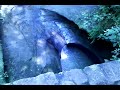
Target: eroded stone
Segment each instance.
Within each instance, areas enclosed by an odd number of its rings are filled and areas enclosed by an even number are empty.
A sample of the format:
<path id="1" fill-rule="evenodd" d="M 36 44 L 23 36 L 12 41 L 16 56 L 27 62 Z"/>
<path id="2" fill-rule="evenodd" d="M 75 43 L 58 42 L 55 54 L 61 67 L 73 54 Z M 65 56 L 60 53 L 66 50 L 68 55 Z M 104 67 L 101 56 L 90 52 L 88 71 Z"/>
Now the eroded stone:
<path id="1" fill-rule="evenodd" d="M 18 80 L 13 82 L 12 85 L 56 85 L 57 82 L 58 84 L 58 82 L 54 73 L 52 72 L 47 72 L 49 73 L 42 74 L 35 77 L 27 78 Z"/>
<path id="2" fill-rule="evenodd" d="M 87 76 L 89 81 L 90 85 L 105 85 L 112 84 L 114 83 L 107 80 L 108 79 L 105 75 L 97 63 L 96 65 L 92 65 L 87 67 L 84 68 L 86 69 L 83 69 Z"/>
<path id="3" fill-rule="evenodd" d="M 106 77 L 108 81 L 115 82 L 120 80 L 120 61 L 112 61 L 98 65 L 102 68 L 104 74 L 105 74 Z"/>

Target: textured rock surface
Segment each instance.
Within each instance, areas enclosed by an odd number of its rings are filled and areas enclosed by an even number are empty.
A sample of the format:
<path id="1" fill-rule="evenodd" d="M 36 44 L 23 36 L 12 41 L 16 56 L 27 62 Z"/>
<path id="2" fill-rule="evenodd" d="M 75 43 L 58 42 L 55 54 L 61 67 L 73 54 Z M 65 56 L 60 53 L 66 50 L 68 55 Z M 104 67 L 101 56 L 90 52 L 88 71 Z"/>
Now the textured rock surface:
<path id="1" fill-rule="evenodd" d="M 27 78 L 28 79 L 23 79 L 16 81 L 11 84 L 16 85 L 56 85 L 58 82 L 56 78 L 54 73 L 52 72 L 47 72 L 49 73 L 42 74 L 35 77 Z"/>
<path id="2" fill-rule="evenodd" d="M 34 5 L 36 6 L 34 7 L 43 8 L 54 11 L 64 16 L 70 20 L 71 20 L 79 26 L 79 28 L 83 28 L 83 29 L 88 31 L 92 30 L 97 23 L 97 21 L 93 22 L 95 21 L 90 20 L 90 19 L 94 18 L 95 13 L 98 12 L 101 5 L 36 5 L 38 6 Z M 103 59 L 108 59 L 112 57 L 111 51 L 115 50 L 114 49 L 113 46 L 110 42 L 106 42 L 101 40 L 96 40 L 93 44 L 94 48 L 95 47 L 99 54 L 99 56 L 103 57 Z M 101 43 L 103 43 L 102 47 L 101 44 Z M 91 15 L 91 17 L 88 16 Z"/>
<path id="3" fill-rule="evenodd" d="M 71 42 L 72 44 L 72 48 L 76 47 L 74 43 L 76 43 L 82 46 L 92 51 L 95 51 L 91 48 L 89 43 L 79 31 L 78 27 L 71 21 L 70 21 L 64 17 L 54 12 L 48 11 L 50 10 L 41 9 L 31 6 L 17 6 L 17 5 L 13 8 L 8 8 L 12 10 L 8 14 L 5 20 L 2 33 L 3 49 L 4 55 L 3 55 L 5 62 L 5 70 L 8 72 L 9 78 L 8 78 L 11 83 L 5 84 L 8 85 L 62 85 L 89 85 L 87 84 L 94 85 L 119 85 L 120 79 L 120 64 L 118 61 L 114 61 L 97 65 L 96 64 L 85 68 L 86 69 L 75 69 L 78 68 L 83 68 L 94 63 L 89 62 L 89 64 L 86 64 L 86 61 L 91 60 L 95 60 L 93 59 L 100 61 L 94 56 L 95 55 L 88 52 L 83 52 L 82 50 L 78 50 L 79 53 L 74 53 L 74 49 L 71 53 L 71 50 L 67 48 L 63 49 L 64 45 L 68 46 Z M 88 11 L 84 11 L 86 7 L 90 8 L 89 5 L 87 6 L 81 6 L 78 8 L 82 10 L 78 10 L 75 12 L 73 12 L 69 18 L 68 13 L 68 11 L 65 16 L 65 11 L 60 10 L 60 8 L 56 8 L 61 14 L 64 13 L 64 16 L 75 22 L 78 19 L 83 17 L 79 17 L 72 15 L 73 14 L 77 12 L 81 14 L 83 14 L 79 12 L 86 12 L 81 16 L 84 16 L 89 10 Z M 61 69 L 60 60 L 60 54 L 61 50 L 64 52 L 67 52 L 68 56 L 61 53 L 61 60 L 67 60 L 64 62 L 62 62 L 62 67 Z M 84 59 L 84 64 L 79 63 L 79 60 L 81 60 Z M 1 72 L 3 73 L 3 63 L 0 63 L 2 66 Z M 57 74 L 55 73 L 61 72 L 63 67 L 63 72 Z M 77 57 L 72 57 L 72 54 Z M 79 65 L 81 66 L 75 64 L 77 63 L 81 64 Z M 69 7 L 67 10 L 70 11 Z M 90 56 L 94 57 L 95 58 L 91 58 Z M 76 61 L 71 61 L 74 59 Z M 78 59 L 81 58 L 82 56 L 82 59 Z M 81 8 L 84 7 L 84 9 Z M 74 8 L 73 11 L 75 11 Z M 79 35 L 80 37 L 77 36 Z M 88 56 L 89 58 L 86 57 Z M 46 73 L 44 74 L 41 73 Z"/>
<path id="4" fill-rule="evenodd" d="M 111 73 L 111 67 L 110 69 L 108 68 L 109 69 L 104 68 L 105 64 L 106 66 L 110 65 L 114 65 L 116 63 L 117 67 L 118 66 L 120 65 L 120 62 L 118 61 L 112 61 L 110 62 L 109 62 L 101 64 L 97 64 L 86 67 L 82 70 L 83 69 L 71 69 L 70 71 L 66 71 L 58 73 L 59 74 L 54 74 L 53 72 L 49 72 L 44 74 L 39 75 L 35 77 L 27 78 L 18 80 L 11 83 L 5 84 L 6 85 L 120 85 L 120 79 L 119 74 L 120 70 L 118 69 L 116 69 L 116 67 L 112 67 L 112 69 L 114 69 L 113 73 L 115 74 L 104 73 L 110 71 L 110 73 Z M 109 77 L 113 77 L 112 79 Z M 110 76 L 106 75 L 109 74 Z"/>
<path id="5" fill-rule="evenodd" d="M 60 57 L 56 49 L 54 49 L 54 47 L 46 41 L 46 37 L 47 37 L 44 29 L 41 28 L 43 28 L 42 25 L 40 27 L 38 23 L 42 24 L 34 18 L 36 18 L 38 14 L 43 14 L 42 10 L 40 13 L 39 13 L 35 15 L 31 14 L 35 11 L 31 10 L 30 11 L 27 7 L 23 10 L 25 10 L 25 13 L 22 11 L 17 12 L 17 10 L 21 10 L 22 7 L 18 7 L 12 12 L 13 18 L 9 21 L 7 20 L 3 28 L 4 30 L 3 35 L 3 46 L 4 58 L 6 67 L 6 71 L 8 71 L 10 81 L 16 80 L 24 78 L 36 76 L 40 74 L 40 73 L 44 73 L 50 71 L 52 71 L 56 73 L 61 71 L 60 69 L 60 65 L 59 63 Z M 19 20 L 19 18 L 23 18 L 23 19 Z M 28 16 L 28 14 L 30 15 L 32 16 Z M 23 12 L 22 13 L 22 14 L 19 13 Z M 24 16 L 24 18 L 23 17 L 21 16 Z M 50 14 L 49 12 L 48 14 Z M 40 29 L 40 33 L 39 31 Z M 34 21 L 35 20 L 37 21 Z M 7 23 L 8 22 L 10 23 Z"/>
<path id="6" fill-rule="evenodd" d="M 110 61 L 112 62 L 104 63 L 99 65 L 102 69 L 104 73 L 107 78 L 107 80 L 113 82 L 120 81 L 120 62 L 116 61 Z"/>
<path id="7" fill-rule="evenodd" d="M 60 86 L 61 85 L 68 84 L 69 86 L 69 84 L 80 85 L 84 85 L 88 84 L 88 80 L 86 74 L 84 74 L 84 72 L 80 69 L 72 69 L 69 71 L 65 71 L 67 72 L 60 73 L 57 75 L 56 75 L 59 81 Z M 60 76 L 61 76 L 61 77 L 60 78 Z M 68 82 L 69 83 L 67 83 L 67 82 Z M 73 83 L 70 83 L 71 82 Z"/>
<path id="8" fill-rule="evenodd" d="M 113 84 L 118 85 L 119 85 L 120 77 L 120 68 L 119 70 L 120 66 L 120 62 L 118 61 L 109 61 L 111 62 L 107 62 L 102 64 L 92 65 L 88 67 L 85 67 L 84 71 L 87 75 L 89 80 L 90 85 L 115 85 Z"/>
<path id="9" fill-rule="evenodd" d="M 2 39 L 3 43 L 3 51 L 4 55 L 3 57 L 5 61 L 5 69 L 7 72 L 9 76 L 8 81 L 12 82 L 15 80 L 21 79 L 23 78 L 34 77 L 42 73 L 44 73 L 52 71 L 56 73 L 61 72 L 62 70 L 60 62 L 60 52 L 65 44 L 72 43 L 77 43 L 84 47 L 91 50 L 92 52 L 89 42 L 86 41 L 88 40 L 84 40 L 83 36 L 80 32 L 78 26 L 74 24 L 75 23 L 62 16 L 54 12 L 44 9 L 39 9 L 35 7 L 27 5 L 23 6 L 16 6 L 10 9 L 12 10 L 6 16 L 5 21 L 3 25 L 3 30 L 2 35 L 3 35 Z M 75 67 L 78 68 L 82 68 L 88 65 L 94 64 L 96 63 L 87 62 L 87 64 L 86 65 L 86 61 L 91 60 L 92 62 L 93 58 L 85 58 L 85 54 L 88 52 L 84 52 L 82 56 L 83 58 L 84 56 L 83 67 L 81 64 L 81 67 Z M 95 54 L 89 53 L 89 57 L 90 56 L 96 57 L 93 59 L 99 61 L 99 63 L 104 62 L 99 60 L 98 56 L 95 56 Z M 75 59 L 78 60 L 79 56 Z M 72 68 L 68 69 L 69 70 Z"/>
<path id="10" fill-rule="evenodd" d="M 86 76 L 82 71 L 83 70 L 77 69 L 72 69 L 72 70 L 64 72 L 62 72 L 60 73 L 55 75 L 53 72 L 50 72 L 36 76 L 36 77 L 27 78 L 18 80 L 11 83 L 5 84 L 8 85 L 86 85 L 88 84 L 88 80 Z"/>
<path id="11" fill-rule="evenodd" d="M 37 7 L 39 8 L 43 8 L 51 10 L 56 12 L 59 13 L 59 14 L 64 16 L 70 20 L 74 21 L 80 28 L 83 27 L 85 29 L 91 30 L 91 26 L 92 28 L 96 23 L 97 22 L 93 22 L 89 23 L 86 17 L 88 15 L 90 15 L 97 11 L 98 11 L 98 10 L 100 6 L 101 5 L 38 5 Z M 83 25 L 86 23 L 87 23 L 87 26 Z M 36 4 L 35 6 L 36 7 Z"/>
<path id="12" fill-rule="evenodd" d="M 107 79 L 103 72 L 99 66 L 100 65 L 91 65 L 93 66 L 86 67 L 84 70 L 84 71 L 87 75 L 89 80 L 90 85 L 105 85 L 109 84 L 107 81 Z"/>

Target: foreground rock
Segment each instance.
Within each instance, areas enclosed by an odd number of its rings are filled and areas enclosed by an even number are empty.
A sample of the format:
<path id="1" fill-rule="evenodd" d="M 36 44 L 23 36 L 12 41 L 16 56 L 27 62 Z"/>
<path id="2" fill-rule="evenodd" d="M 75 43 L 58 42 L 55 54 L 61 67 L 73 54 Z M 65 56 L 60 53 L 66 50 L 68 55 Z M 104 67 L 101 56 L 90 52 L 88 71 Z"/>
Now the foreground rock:
<path id="1" fill-rule="evenodd" d="M 62 72 L 58 74 L 56 74 L 56 76 L 59 82 L 59 85 L 87 85 L 88 84 L 88 80 L 86 74 L 80 69 L 72 69 L 72 70 L 64 72 Z"/>
<path id="2" fill-rule="evenodd" d="M 97 64 L 86 67 L 83 69 L 73 69 L 69 71 L 59 72 L 61 73 L 55 74 L 53 72 L 49 72 L 44 74 L 39 75 L 35 77 L 21 79 L 7 84 L 5 85 L 120 85 L 120 72 L 119 74 L 120 70 L 119 69 L 120 65 L 120 61 L 113 61 L 109 62 L 101 64 Z M 110 68 L 105 68 L 108 67 Z M 114 66 L 115 65 L 117 66 Z M 112 67 L 109 67 L 110 66 Z"/>
<path id="3" fill-rule="evenodd" d="M 116 82 L 120 81 L 120 68 L 119 70 L 120 65 L 120 61 L 109 61 L 111 62 L 107 62 L 102 64 L 93 65 L 86 67 L 84 68 L 86 69 L 83 69 L 86 74 L 87 74 L 89 81 L 90 85 L 115 85 L 113 84 L 117 85 Z"/>
<path id="4" fill-rule="evenodd" d="M 14 85 L 56 85 L 58 82 L 56 78 L 54 73 L 52 72 L 47 72 L 49 73 L 42 74 L 35 77 L 28 78 L 19 80 L 12 83 Z"/>
<path id="5" fill-rule="evenodd" d="M 4 68 L 3 57 L 2 48 L 0 43 L 0 84 L 1 84 L 5 83 L 4 76 Z"/>

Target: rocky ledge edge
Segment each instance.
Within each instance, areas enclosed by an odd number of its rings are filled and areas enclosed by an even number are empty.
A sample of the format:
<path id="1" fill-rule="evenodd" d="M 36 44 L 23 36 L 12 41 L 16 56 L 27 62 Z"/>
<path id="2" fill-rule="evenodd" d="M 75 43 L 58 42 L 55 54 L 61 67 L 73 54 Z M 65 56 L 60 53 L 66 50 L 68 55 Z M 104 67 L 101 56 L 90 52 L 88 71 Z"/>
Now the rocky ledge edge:
<path id="1" fill-rule="evenodd" d="M 96 64 L 88 66 L 83 69 L 71 69 L 70 71 L 66 71 L 58 73 L 59 74 L 54 74 L 53 72 L 49 72 L 42 74 L 39 75 L 35 77 L 26 78 L 22 79 L 9 83 L 3 84 L 6 85 L 120 85 L 120 61 L 111 61 L 104 63 L 100 64 Z"/>

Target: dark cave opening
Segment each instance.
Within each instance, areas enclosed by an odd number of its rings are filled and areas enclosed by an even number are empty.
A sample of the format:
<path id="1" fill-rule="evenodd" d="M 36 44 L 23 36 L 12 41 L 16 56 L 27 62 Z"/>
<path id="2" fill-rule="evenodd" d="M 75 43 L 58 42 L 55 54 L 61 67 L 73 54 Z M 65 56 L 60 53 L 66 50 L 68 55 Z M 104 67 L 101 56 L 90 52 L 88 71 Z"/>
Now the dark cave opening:
<path id="1" fill-rule="evenodd" d="M 100 39 L 96 39 L 93 43 L 91 43 L 92 41 L 92 39 L 88 39 L 89 35 L 87 31 L 85 29 L 81 28 L 80 30 L 80 34 L 82 34 L 85 39 L 90 41 L 88 42 L 92 44 L 90 45 L 94 48 L 97 53 L 98 55 L 99 53 L 99 56 L 103 59 L 108 59 L 109 60 L 112 56 L 111 50 L 112 51 L 116 49 L 114 48 L 112 43 L 109 41 L 104 40 Z"/>
<path id="2" fill-rule="evenodd" d="M 89 57 L 89 58 L 93 63 L 94 64 L 99 64 L 104 62 L 104 60 L 96 53 L 92 51 L 91 51 L 83 46 L 79 44 L 74 43 L 71 43 L 67 44 L 67 47 L 75 47 L 79 49 Z"/>

